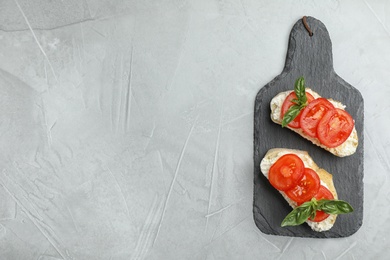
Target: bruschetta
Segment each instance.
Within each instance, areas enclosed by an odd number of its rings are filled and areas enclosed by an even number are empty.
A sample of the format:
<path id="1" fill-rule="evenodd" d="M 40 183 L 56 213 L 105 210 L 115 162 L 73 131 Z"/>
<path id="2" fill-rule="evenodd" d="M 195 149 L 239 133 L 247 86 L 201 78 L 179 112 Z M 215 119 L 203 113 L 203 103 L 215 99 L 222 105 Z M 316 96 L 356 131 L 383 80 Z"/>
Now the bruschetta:
<path id="1" fill-rule="evenodd" d="M 275 189 L 277 189 L 290 206 L 296 211 L 303 207 L 306 215 L 306 219 L 299 211 L 295 216 L 292 211 L 282 223 L 282 226 L 287 225 L 298 225 L 305 222 L 315 231 L 319 232 L 326 231 L 332 228 L 336 220 L 338 214 L 350 213 L 353 209 L 347 202 L 339 200 L 333 181 L 332 175 L 317 165 L 307 152 L 298 150 L 279 148 L 275 148 L 268 151 L 262 160 L 260 164 L 261 171 Z M 327 209 L 337 207 L 340 211 L 334 210 L 334 211 Z M 301 218 L 305 218 L 297 221 L 296 217 Z M 313 212 L 306 212 L 311 209 Z M 325 205 L 326 209 L 321 206 Z M 320 203 L 327 203 L 326 205 Z"/>
<path id="2" fill-rule="evenodd" d="M 345 109 L 345 106 L 341 103 L 332 99 L 323 98 L 317 93 L 309 88 L 305 88 L 304 84 L 304 80 L 301 76 L 295 84 L 295 89 L 290 91 L 285 91 L 278 94 L 271 100 L 270 104 L 271 114 L 270 116 L 272 121 L 297 133 L 303 137 L 309 140 L 314 144 L 319 146 L 337 156 L 342 157 L 351 155 L 355 153 L 358 145 L 358 137 L 353 118 Z"/>

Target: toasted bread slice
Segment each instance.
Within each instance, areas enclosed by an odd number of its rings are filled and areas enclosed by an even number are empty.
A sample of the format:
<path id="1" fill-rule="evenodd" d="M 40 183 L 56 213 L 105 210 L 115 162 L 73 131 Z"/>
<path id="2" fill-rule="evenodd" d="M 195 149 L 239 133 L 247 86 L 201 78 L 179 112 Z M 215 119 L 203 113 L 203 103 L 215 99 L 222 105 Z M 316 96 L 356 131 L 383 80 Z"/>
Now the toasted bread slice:
<path id="1" fill-rule="evenodd" d="M 320 178 L 322 185 L 329 189 L 329 191 L 334 195 L 334 199 L 338 199 L 337 194 L 333 181 L 332 175 L 325 170 L 319 167 L 312 159 L 306 151 L 297 150 L 291 149 L 278 148 L 274 148 L 269 150 L 266 154 L 262 160 L 260 164 L 261 171 L 267 179 L 270 167 L 282 156 L 286 154 L 294 154 L 301 158 L 306 168 L 310 168 L 316 172 Z M 338 215 L 330 214 L 328 218 L 320 222 L 315 222 L 308 220 L 306 221 L 309 226 L 315 231 L 319 232 L 326 231 L 333 227 Z M 292 201 L 283 191 L 279 191 L 284 198 L 293 209 L 298 206 L 296 202 Z"/>
<path id="2" fill-rule="evenodd" d="M 334 148 L 330 148 L 320 143 L 318 139 L 309 136 L 304 133 L 302 129 L 298 128 L 292 128 L 286 125 L 286 127 L 297 133 L 303 137 L 309 140 L 314 144 L 321 147 L 326 150 L 337 156 L 342 157 L 351 155 L 356 152 L 358 144 L 358 138 L 356 128 L 354 127 L 350 135 L 346 141 L 340 145 Z M 270 103 L 271 113 L 271 120 L 276 123 L 281 125 L 282 120 L 281 119 L 281 108 L 285 99 L 292 91 L 286 91 L 280 93 L 273 98 Z M 336 108 L 345 109 L 345 106 L 341 103 L 337 101 L 331 100 L 333 99 L 328 99 Z M 312 94 L 314 98 L 318 98 L 321 96 L 315 92 L 308 88 L 306 88 L 306 92 Z"/>

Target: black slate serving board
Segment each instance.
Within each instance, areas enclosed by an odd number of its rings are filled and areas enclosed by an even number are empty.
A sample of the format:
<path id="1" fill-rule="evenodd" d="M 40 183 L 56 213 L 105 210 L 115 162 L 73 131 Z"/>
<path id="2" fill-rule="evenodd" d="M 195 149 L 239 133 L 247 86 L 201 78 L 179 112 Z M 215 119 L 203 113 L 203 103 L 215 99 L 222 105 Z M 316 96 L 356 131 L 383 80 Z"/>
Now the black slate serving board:
<path id="1" fill-rule="evenodd" d="M 363 159 L 364 153 L 363 136 L 363 127 L 364 111 L 363 98 L 359 91 L 349 84 L 336 74 L 333 67 L 332 44 L 327 30 L 322 22 L 312 17 L 307 17 L 307 24 L 314 34 L 310 36 L 301 19 L 297 21 L 291 30 L 285 66 L 281 74 L 260 89 L 255 100 L 254 123 L 254 195 L 253 212 L 256 225 L 263 233 L 277 235 L 288 236 L 322 238 L 332 238 L 349 236 L 356 232 L 362 224 L 363 218 Z M 353 206 L 355 212 L 345 215 L 339 215 L 333 228 L 325 232 L 315 232 L 306 224 L 294 227 L 279 227 L 284 218 L 292 209 L 283 198 L 278 191 L 274 189 L 260 171 L 260 163 L 267 151 L 272 148 L 286 148 L 306 150 L 318 165 L 332 174 L 339 199 L 347 201 Z M 339 158 L 306 140 L 290 130 L 272 122 L 270 118 L 270 102 L 273 97 L 280 92 L 288 90 L 293 90 L 295 81 L 300 75 L 305 78 L 306 85 L 324 97 L 337 100 L 346 105 L 346 109 L 355 120 L 355 126 L 358 133 L 359 143 L 356 153 L 347 157 Z"/>

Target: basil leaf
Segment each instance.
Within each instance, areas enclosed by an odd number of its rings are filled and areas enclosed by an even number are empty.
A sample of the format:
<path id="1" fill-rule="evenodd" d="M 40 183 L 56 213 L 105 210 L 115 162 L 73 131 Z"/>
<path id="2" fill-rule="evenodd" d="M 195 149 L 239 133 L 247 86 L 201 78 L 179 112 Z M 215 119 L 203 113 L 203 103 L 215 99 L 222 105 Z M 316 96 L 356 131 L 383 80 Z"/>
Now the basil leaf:
<path id="1" fill-rule="evenodd" d="M 283 128 L 284 127 L 287 125 L 297 117 L 300 112 L 301 108 L 299 105 L 294 105 L 290 107 L 284 115 L 283 119 L 281 124 Z"/>
<path id="2" fill-rule="evenodd" d="M 294 120 L 299 113 L 307 104 L 307 98 L 305 90 L 305 81 L 303 77 L 301 77 L 296 80 L 294 88 L 294 91 L 297 97 L 296 99 L 292 99 L 291 102 L 295 103 L 295 105 L 291 106 L 284 115 L 281 123 L 282 127 L 284 127 Z"/>
<path id="3" fill-rule="evenodd" d="M 315 219 L 315 217 L 317 213 L 316 209 L 315 211 L 314 209 L 311 215 L 310 214 L 310 219 L 313 219 L 311 220 Z"/>
<path id="4" fill-rule="evenodd" d="M 299 102 L 299 103 L 297 104 L 302 105 L 306 104 L 307 100 L 306 94 L 305 91 L 305 81 L 303 77 L 301 77 L 296 80 L 294 90 Z"/>
<path id="5" fill-rule="evenodd" d="M 315 213 L 315 210 L 312 204 L 312 202 L 306 202 L 301 205 L 297 207 L 288 214 L 284 219 L 281 224 L 282 227 L 287 226 L 295 226 L 303 224 L 312 214 L 313 210 Z"/>
<path id="6" fill-rule="evenodd" d="M 284 219 L 281 224 L 282 227 L 287 226 L 295 226 L 303 224 L 309 217 L 313 219 L 315 218 L 316 212 L 317 210 L 321 210 L 329 214 L 344 214 L 348 213 L 353 212 L 352 206 L 348 203 L 344 201 L 340 200 L 330 200 L 322 199 L 317 201 L 314 197 L 312 200 L 306 202 L 292 210 Z"/>
<path id="7" fill-rule="evenodd" d="M 296 104 L 299 105 L 299 100 L 297 99 L 293 99 L 290 101 Z"/>
<path id="8" fill-rule="evenodd" d="M 318 201 L 318 210 L 321 210 L 329 214 L 344 214 L 348 213 L 353 212 L 353 210 L 352 206 L 348 203 L 344 201 L 340 200 L 327 200 L 323 199 L 323 200 Z"/>

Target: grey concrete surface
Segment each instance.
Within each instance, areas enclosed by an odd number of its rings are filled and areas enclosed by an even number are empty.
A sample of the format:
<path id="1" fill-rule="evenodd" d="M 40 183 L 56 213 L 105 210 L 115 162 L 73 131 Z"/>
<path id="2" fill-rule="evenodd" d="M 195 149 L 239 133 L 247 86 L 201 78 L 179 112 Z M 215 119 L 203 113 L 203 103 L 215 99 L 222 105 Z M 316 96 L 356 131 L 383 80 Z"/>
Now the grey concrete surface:
<path id="1" fill-rule="evenodd" d="M 1 0 L 0 6 L 0 259 L 313 259 L 385 259 L 390 253 L 389 243 L 390 147 L 390 102 L 390 2 L 382 0 L 310 1 L 199 0 L 132 1 L 86 0 L 81 1 L 17 0 Z M 316 17 L 326 25 L 333 43 L 333 58 L 335 71 L 363 94 L 365 102 L 364 215 L 362 227 L 351 237 L 336 239 L 310 239 L 264 235 L 255 226 L 252 214 L 253 191 L 253 113 L 255 96 L 259 89 L 281 72 L 285 62 L 289 33 L 295 22 L 304 15 Z"/>

